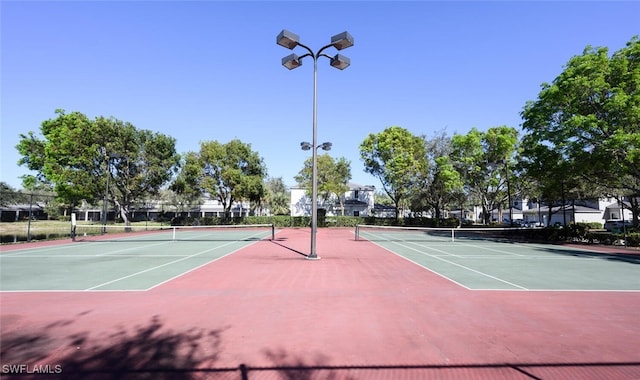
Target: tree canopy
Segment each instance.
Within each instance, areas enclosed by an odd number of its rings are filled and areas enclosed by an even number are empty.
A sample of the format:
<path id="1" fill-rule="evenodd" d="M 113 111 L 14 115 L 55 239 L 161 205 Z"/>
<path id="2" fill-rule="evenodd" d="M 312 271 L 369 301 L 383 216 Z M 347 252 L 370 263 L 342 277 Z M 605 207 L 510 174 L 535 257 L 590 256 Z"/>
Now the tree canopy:
<path id="1" fill-rule="evenodd" d="M 20 140 L 16 148 L 22 156 L 18 163 L 37 172 L 36 176 L 38 181 L 52 184 L 58 197 L 62 200 L 73 205 L 82 200 L 92 203 L 104 198 L 115 205 L 122 218 L 128 223 L 132 205 L 139 200 L 158 193 L 159 189 L 170 180 L 178 165 L 179 157 L 175 149 L 175 139 L 165 135 L 147 130 L 138 129 L 130 123 L 113 118 L 98 117 L 92 120 L 80 112 L 67 113 L 63 110 L 56 110 L 57 117 L 43 122 L 41 126 L 41 137 L 32 132 L 20 135 Z M 36 182 L 34 178 L 28 176 L 22 180 L 27 184 Z"/>
<path id="2" fill-rule="evenodd" d="M 400 217 L 400 211 L 403 201 L 407 201 L 410 195 L 415 188 L 416 178 L 426 171 L 427 165 L 424 137 L 414 135 L 406 129 L 398 126 L 392 126 L 376 134 L 370 133 L 360 145 L 360 155 L 364 163 L 365 171 L 377 177 L 381 182 L 383 189 L 393 201 L 395 209 L 396 218 Z"/>
<path id="3" fill-rule="evenodd" d="M 515 128 L 504 126 L 488 128 L 487 132 L 482 132 L 473 127 L 466 135 L 456 134 L 452 137 L 452 151 L 451 155 L 455 167 L 462 177 L 467 194 L 479 201 L 483 209 L 484 223 L 490 223 L 490 211 L 505 201 L 508 196 L 509 180 L 513 181 L 512 171 L 508 168 L 514 167 L 514 160 L 518 145 L 518 133 Z"/>
<path id="4" fill-rule="evenodd" d="M 455 169 L 454 164 L 450 157 L 451 151 L 451 138 L 447 136 L 444 131 L 440 131 L 430 139 L 425 140 L 425 147 L 427 163 L 425 171 L 416 178 L 417 187 L 410 197 L 410 204 L 412 212 L 428 212 L 435 217 L 437 222 L 442 217 L 441 212 L 450 204 L 454 202 L 460 204 L 459 200 L 462 192 L 462 183 L 460 174 Z"/>
<path id="5" fill-rule="evenodd" d="M 543 83 L 537 100 L 527 103 L 522 113 L 524 134 L 523 141 L 523 166 L 531 176 L 535 176 L 540 183 L 540 187 L 551 195 L 558 193 L 559 185 L 566 186 L 565 180 L 584 183 L 589 182 L 607 190 L 609 194 L 631 197 L 636 200 L 634 209 L 635 219 L 639 213 L 637 199 L 640 194 L 640 41 L 637 36 L 629 41 L 626 46 L 610 56 L 607 47 L 594 48 L 589 45 L 581 55 L 572 57 L 566 65 L 563 72 L 551 83 Z"/>
<path id="6" fill-rule="evenodd" d="M 342 215 L 344 215 L 344 200 L 342 196 L 345 192 L 349 190 L 348 182 L 351 178 L 351 174 L 350 161 L 343 157 L 335 159 L 328 154 L 324 154 L 317 157 L 318 189 L 318 194 L 326 200 L 332 196 L 335 196 L 340 204 Z M 294 178 L 300 186 L 307 188 L 307 195 L 311 195 L 311 187 L 313 164 L 313 158 L 309 157 L 304 163 L 304 166 Z"/>
<path id="7" fill-rule="evenodd" d="M 281 176 L 276 178 L 270 178 L 265 182 L 266 190 L 265 198 L 263 201 L 263 207 L 269 210 L 273 215 L 289 215 L 290 211 L 290 192 Z"/>
<path id="8" fill-rule="evenodd" d="M 415 212 L 426 211 L 439 218 L 439 213 L 452 205 L 463 206 L 464 198 L 482 206 L 486 223 L 493 209 L 501 209 L 510 196 L 525 196 L 546 200 L 548 204 L 558 200 L 612 196 L 630 201 L 636 224 L 640 217 L 640 40 L 637 36 L 630 39 L 624 47 L 610 54 L 608 48 L 587 46 L 582 54 L 570 58 L 563 70 L 551 83 L 543 83 L 536 100 L 527 102 L 522 111 L 522 140 L 517 129 L 505 126 L 493 127 L 484 132 L 473 127 L 468 133 L 449 137 L 442 133 L 429 140 L 398 126 L 391 126 L 378 133 L 370 133 L 358 147 L 365 171 L 379 179 L 399 218 L 407 205 Z M 277 179 L 265 184 L 266 168 L 261 157 L 247 144 L 236 139 L 225 144 L 214 141 L 201 142 L 199 151 L 185 153 L 182 158 L 175 152 L 175 139 L 165 135 L 138 129 L 128 122 L 102 116 L 92 119 L 81 113 L 56 110 L 56 117 L 42 122 L 39 132 L 22 133 L 17 147 L 21 157 L 18 163 L 34 171 L 36 175 L 23 177 L 23 186 L 29 188 L 37 184 L 52 187 L 62 204 L 74 205 L 83 200 L 94 204 L 108 198 L 126 221 L 134 204 L 155 195 L 171 178 L 176 204 L 196 205 L 205 193 L 219 199 L 228 215 L 234 202 L 247 200 L 256 205 L 263 204 L 276 213 L 286 212 L 284 183 Z M 349 160 L 322 155 L 318 159 L 319 194 L 326 198 L 333 194 L 341 201 L 351 175 Z M 300 185 L 310 187 L 312 167 L 310 158 L 295 178 Z M 4 187 L 2 203 L 14 191 Z"/>
<path id="9" fill-rule="evenodd" d="M 252 151 L 250 145 L 235 139 L 223 144 L 217 141 L 208 141 L 200 142 L 200 152 L 190 152 L 186 154 L 184 166 L 178 178 L 185 183 L 176 188 L 191 191 L 195 190 L 201 194 L 209 194 L 216 197 L 224 207 L 226 217 L 230 216 L 231 208 L 235 201 L 246 200 L 258 204 L 265 194 L 264 180 L 267 174 L 265 166 L 262 159 L 257 152 Z"/>

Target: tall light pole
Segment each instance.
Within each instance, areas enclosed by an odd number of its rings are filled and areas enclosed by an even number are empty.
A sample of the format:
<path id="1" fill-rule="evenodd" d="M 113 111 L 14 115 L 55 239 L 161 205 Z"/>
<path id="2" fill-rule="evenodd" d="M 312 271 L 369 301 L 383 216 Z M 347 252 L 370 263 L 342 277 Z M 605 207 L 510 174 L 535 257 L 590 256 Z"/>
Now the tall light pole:
<path id="1" fill-rule="evenodd" d="M 120 154 L 115 153 L 110 156 L 108 154 L 106 157 L 107 170 L 106 171 L 106 181 L 105 192 L 103 201 L 103 205 L 102 224 L 103 225 L 102 232 L 103 234 L 106 233 L 107 216 L 108 208 L 108 198 L 109 184 L 109 180 L 111 176 L 111 160 L 116 159 L 123 158 Z"/>
<path id="2" fill-rule="evenodd" d="M 507 193 L 509 205 L 509 223 L 510 227 L 513 227 L 513 220 L 512 201 L 510 187 L 509 173 L 508 164 L 508 159 L 501 159 L 494 162 L 487 162 L 488 167 L 495 169 L 500 164 L 504 165 L 506 180 L 507 189 Z M 500 207 L 499 208 L 499 214 L 502 214 Z"/>
<path id="3" fill-rule="evenodd" d="M 327 57 L 330 61 L 330 65 L 338 69 L 342 70 L 350 65 L 350 59 L 340 54 L 331 57 L 323 52 L 328 48 L 333 47 L 338 50 L 340 50 L 350 47 L 354 44 L 354 38 L 346 31 L 331 37 L 331 43 L 321 48 L 315 53 L 309 47 L 299 42 L 299 36 L 286 30 L 282 30 L 278 35 L 276 40 L 277 44 L 284 47 L 292 50 L 298 46 L 303 48 L 308 52 L 299 57 L 295 53 L 283 58 L 281 64 L 290 70 L 294 69 L 302 65 L 302 59 L 306 57 L 310 57 L 314 60 L 313 81 L 313 140 L 308 149 L 314 148 L 312 154 L 312 209 L 311 232 L 311 243 L 310 254 L 306 257 L 309 259 L 319 259 L 316 252 L 317 214 L 317 148 L 320 147 L 317 142 L 317 61 L 319 57 Z"/>
<path id="4" fill-rule="evenodd" d="M 509 173 L 508 160 L 504 160 L 505 169 L 506 177 L 507 188 L 509 207 L 509 219 L 510 227 L 513 227 L 513 205 L 511 195 L 510 186 Z"/>

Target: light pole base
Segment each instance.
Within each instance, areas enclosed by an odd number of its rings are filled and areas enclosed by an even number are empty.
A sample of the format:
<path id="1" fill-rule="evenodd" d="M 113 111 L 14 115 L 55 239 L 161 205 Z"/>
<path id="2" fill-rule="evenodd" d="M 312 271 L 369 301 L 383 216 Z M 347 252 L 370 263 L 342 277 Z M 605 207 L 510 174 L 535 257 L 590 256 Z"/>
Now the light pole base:
<path id="1" fill-rule="evenodd" d="M 306 256 L 305 260 L 320 260 L 321 258 L 319 256 L 315 255 L 313 256 Z"/>

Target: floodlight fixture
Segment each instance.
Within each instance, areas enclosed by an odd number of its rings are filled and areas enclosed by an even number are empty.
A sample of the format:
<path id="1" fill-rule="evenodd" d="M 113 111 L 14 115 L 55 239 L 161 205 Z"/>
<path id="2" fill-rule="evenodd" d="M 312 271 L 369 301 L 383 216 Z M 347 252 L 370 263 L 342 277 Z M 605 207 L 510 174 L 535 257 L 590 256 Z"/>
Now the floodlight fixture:
<path id="1" fill-rule="evenodd" d="M 338 54 L 337 55 L 332 58 L 331 57 L 330 65 L 338 69 L 343 70 L 349 66 L 350 64 L 350 59 L 344 55 Z"/>
<path id="2" fill-rule="evenodd" d="M 308 142 L 301 142 L 300 145 L 302 150 L 307 151 L 311 149 L 312 148 L 312 144 Z"/>
<path id="3" fill-rule="evenodd" d="M 339 34 L 332 36 L 331 41 L 331 45 L 337 49 L 337 50 L 341 50 L 345 49 L 354 45 L 354 40 L 352 36 L 346 31 Z"/>
<path id="4" fill-rule="evenodd" d="M 331 142 L 325 142 L 318 147 L 322 149 L 322 150 L 327 151 L 331 150 L 332 144 Z"/>
<path id="5" fill-rule="evenodd" d="M 286 67 L 287 69 L 291 70 L 296 68 L 302 65 L 302 62 L 299 57 L 295 54 L 291 54 L 281 59 L 283 60 L 282 61 L 282 65 Z"/>
<path id="6" fill-rule="evenodd" d="M 290 49 L 294 49 L 299 43 L 299 36 L 296 34 L 283 29 L 277 37 L 277 44 L 286 48 Z"/>

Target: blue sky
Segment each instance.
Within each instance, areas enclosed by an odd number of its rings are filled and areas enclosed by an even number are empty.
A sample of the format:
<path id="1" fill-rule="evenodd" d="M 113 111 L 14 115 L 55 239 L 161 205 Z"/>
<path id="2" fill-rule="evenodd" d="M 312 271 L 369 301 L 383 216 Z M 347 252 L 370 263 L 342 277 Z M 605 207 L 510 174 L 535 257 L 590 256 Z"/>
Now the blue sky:
<path id="1" fill-rule="evenodd" d="M 323 57 L 318 64 L 318 140 L 333 142 L 332 156 L 351 160 L 353 182 L 380 186 L 378 180 L 364 172 L 357 148 L 367 135 L 397 124 L 427 138 L 444 129 L 448 134 L 465 133 L 472 127 L 484 130 L 501 124 L 520 128 L 520 113 L 527 100 L 536 100 L 542 82 L 552 82 L 572 56 L 581 54 L 587 45 L 608 47 L 613 53 L 638 33 L 639 2 L 521 2 L 517 1 L 473 2 L 291 1 L 275 2 L 219 1 L 4 1 L 0 2 L 1 31 L 1 163 L 0 180 L 20 189 L 20 176 L 29 172 L 16 164 L 19 156 L 15 148 L 20 134 L 39 130 L 42 121 L 55 117 L 54 110 L 79 111 L 91 117 L 110 116 L 176 138 L 178 152 L 198 151 L 200 141 L 241 139 L 263 156 L 270 177 L 282 177 L 289 186 L 310 153 L 299 150 L 299 142 L 312 140 L 313 62 L 307 57 L 300 68 L 290 71 L 281 66 L 281 59 L 291 52 L 275 44 L 276 35 L 284 28 L 300 35 L 301 42 L 316 50 L 329 43 L 331 36 L 346 30 L 355 38 L 355 46 L 340 52 L 351 59 L 351 66 L 342 71 L 331 68 Z"/>

